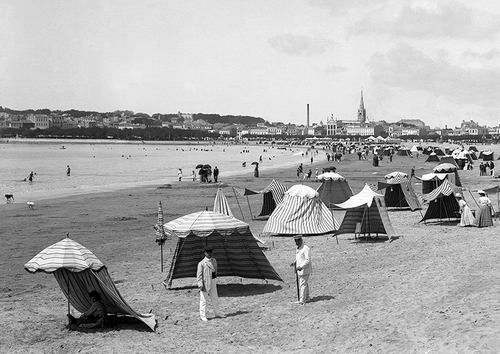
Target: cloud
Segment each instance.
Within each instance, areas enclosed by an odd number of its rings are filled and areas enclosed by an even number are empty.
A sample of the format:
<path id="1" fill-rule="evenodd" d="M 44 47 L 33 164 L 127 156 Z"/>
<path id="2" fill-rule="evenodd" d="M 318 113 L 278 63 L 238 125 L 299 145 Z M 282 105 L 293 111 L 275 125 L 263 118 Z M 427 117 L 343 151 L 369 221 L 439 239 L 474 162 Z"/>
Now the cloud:
<path id="1" fill-rule="evenodd" d="M 456 2 L 451 2 L 446 4 L 438 5 L 432 7 L 412 6 L 406 3 L 402 8 L 393 13 L 394 9 L 388 7 L 378 12 L 369 14 L 350 28 L 350 33 L 355 34 L 386 34 L 395 37 L 420 38 L 445 38 L 482 40 L 495 38 L 500 32 L 500 18 L 490 13 L 483 12 Z"/>
<path id="2" fill-rule="evenodd" d="M 426 56 L 422 52 L 407 44 L 401 43 L 387 53 L 375 53 L 367 64 L 371 70 L 371 77 L 376 83 L 409 91 L 415 91 L 419 90 L 431 93 L 437 97 L 442 96 L 455 103 L 462 104 L 470 104 L 487 107 L 499 107 L 498 92 L 500 92 L 500 69 L 482 68 L 462 68 L 451 64 L 441 59 L 433 59 Z"/>
<path id="3" fill-rule="evenodd" d="M 500 57 L 500 52 L 498 49 L 494 48 L 485 53 L 479 53 L 468 50 L 462 54 L 466 57 L 468 57 L 474 59 L 484 60 L 488 61 L 490 60 L 499 59 Z"/>
<path id="4" fill-rule="evenodd" d="M 283 53 L 296 56 L 308 56 L 322 54 L 330 47 L 332 46 L 333 42 L 317 37 L 313 37 L 288 33 L 272 37 L 268 39 L 268 42 L 271 47 L 276 50 Z"/>
<path id="5" fill-rule="evenodd" d="M 331 74 L 340 73 L 348 71 L 348 68 L 346 67 L 334 65 L 332 65 L 325 70 L 327 74 Z"/>
<path id="6" fill-rule="evenodd" d="M 371 0 L 368 2 L 365 0 L 338 0 L 334 1 L 330 0 L 309 0 L 309 3 L 314 6 L 327 10 L 330 14 L 335 15 L 339 15 L 347 13 L 349 10 L 354 9 L 358 11 L 363 8 L 366 12 L 367 6 L 374 7 L 384 4 L 388 0 Z"/>

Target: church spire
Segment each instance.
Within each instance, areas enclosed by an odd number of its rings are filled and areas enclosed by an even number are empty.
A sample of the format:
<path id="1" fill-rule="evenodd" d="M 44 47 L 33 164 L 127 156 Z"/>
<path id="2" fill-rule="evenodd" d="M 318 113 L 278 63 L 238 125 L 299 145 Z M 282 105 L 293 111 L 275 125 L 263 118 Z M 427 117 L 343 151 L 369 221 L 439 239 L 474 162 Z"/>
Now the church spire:
<path id="1" fill-rule="evenodd" d="M 358 115 L 358 120 L 361 124 L 365 124 L 366 122 L 366 111 L 364 107 L 363 91 L 361 88 L 361 94 L 360 105 L 359 107 L 357 117 Z"/>

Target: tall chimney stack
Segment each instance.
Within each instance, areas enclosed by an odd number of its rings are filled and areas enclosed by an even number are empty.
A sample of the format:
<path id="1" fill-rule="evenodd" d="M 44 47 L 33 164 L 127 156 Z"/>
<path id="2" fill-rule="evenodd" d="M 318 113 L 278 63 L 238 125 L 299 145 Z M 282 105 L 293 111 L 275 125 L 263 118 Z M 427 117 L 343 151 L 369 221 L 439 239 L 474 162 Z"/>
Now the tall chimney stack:
<path id="1" fill-rule="evenodd" d="M 307 104 L 307 122 L 306 127 L 309 128 L 309 104 Z"/>

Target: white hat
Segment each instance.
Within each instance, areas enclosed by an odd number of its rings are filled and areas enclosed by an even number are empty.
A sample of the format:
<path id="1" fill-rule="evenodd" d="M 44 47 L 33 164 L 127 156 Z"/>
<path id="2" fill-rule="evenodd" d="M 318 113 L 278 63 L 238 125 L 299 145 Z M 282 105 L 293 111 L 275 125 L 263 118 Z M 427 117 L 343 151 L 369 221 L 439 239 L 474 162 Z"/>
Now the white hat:
<path id="1" fill-rule="evenodd" d="M 462 198 L 461 194 L 460 193 L 456 193 L 455 196 L 457 198 Z"/>
<path id="2" fill-rule="evenodd" d="M 487 194 L 482 190 L 478 190 L 478 192 L 476 193 L 481 194 Z"/>

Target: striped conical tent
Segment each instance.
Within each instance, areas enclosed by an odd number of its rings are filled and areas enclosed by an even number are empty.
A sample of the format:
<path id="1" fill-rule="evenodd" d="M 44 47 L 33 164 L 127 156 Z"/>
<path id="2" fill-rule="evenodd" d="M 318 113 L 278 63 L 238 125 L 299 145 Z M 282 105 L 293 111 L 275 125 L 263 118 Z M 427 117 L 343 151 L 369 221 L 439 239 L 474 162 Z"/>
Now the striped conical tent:
<path id="1" fill-rule="evenodd" d="M 115 285 L 103 263 L 89 250 L 77 242 L 68 237 L 43 250 L 23 266 L 30 273 L 44 272 L 53 274 L 69 303 L 80 312 L 85 312 L 93 305 L 88 292 L 95 290 L 100 293 L 101 299 L 109 313 L 129 315 L 136 318 L 146 324 L 150 329 L 154 330 L 156 325 L 155 315 L 151 314 L 141 314 L 134 311 L 124 300 Z"/>
<path id="2" fill-rule="evenodd" d="M 413 211 L 421 209 L 420 203 L 408 178 L 407 173 L 395 171 L 384 176 L 386 182 L 378 182 L 378 190 L 385 190 L 384 197 L 385 204 L 387 208 L 391 207 L 400 209 L 409 208 Z"/>
<path id="3" fill-rule="evenodd" d="M 222 193 L 222 188 L 218 188 L 215 198 L 214 202 L 213 211 L 218 213 L 223 214 L 230 216 L 234 216 L 229 206 L 229 204 L 223 192 Z"/>
<path id="4" fill-rule="evenodd" d="M 166 223 L 164 227 L 167 233 L 178 237 L 177 245 L 171 263 L 170 269 L 165 282 L 170 288 L 173 279 L 196 277 L 197 265 L 204 257 L 204 246 L 210 246 L 214 248 L 213 255 L 216 259 L 218 264 L 218 277 L 229 276 L 235 276 L 258 279 L 282 280 L 268 260 L 250 231 L 249 225 L 233 217 L 210 211 L 203 211 L 190 214 Z"/>
<path id="5" fill-rule="evenodd" d="M 390 237 L 395 235 L 384 201 L 383 195 L 375 192 L 367 185 L 359 193 L 354 195 L 345 202 L 337 205 L 340 208 L 347 209 L 343 220 L 336 234 L 356 233 L 357 232 L 370 235 L 374 235 L 385 234 Z M 357 230 L 357 223 L 359 226 L 359 230 Z"/>
<path id="6" fill-rule="evenodd" d="M 269 218 L 262 232 L 263 234 L 282 235 L 286 235 L 291 236 L 299 234 L 306 235 L 315 235 L 335 232 L 339 225 L 326 205 L 320 200 L 318 192 L 306 185 L 294 185 L 286 192 L 282 202 L 276 208 Z"/>

